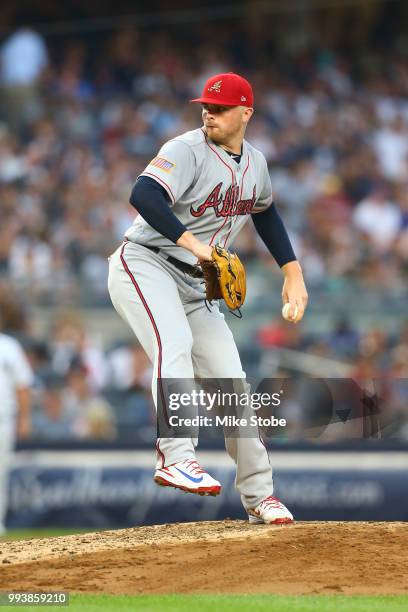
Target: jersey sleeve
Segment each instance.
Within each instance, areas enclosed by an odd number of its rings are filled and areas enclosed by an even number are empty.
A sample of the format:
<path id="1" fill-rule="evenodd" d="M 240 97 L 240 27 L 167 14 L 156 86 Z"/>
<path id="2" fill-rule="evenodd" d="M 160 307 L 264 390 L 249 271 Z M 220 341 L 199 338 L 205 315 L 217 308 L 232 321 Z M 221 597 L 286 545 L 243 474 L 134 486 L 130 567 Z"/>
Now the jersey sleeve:
<path id="1" fill-rule="evenodd" d="M 262 157 L 262 165 L 260 173 L 260 185 L 259 196 L 256 201 L 255 205 L 251 213 L 258 213 L 268 209 L 273 202 L 273 197 L 272 186 L 268 168 L 267 163 L 264 157 Z"/>
<path id="2" fill-rule="evenodd" d="M 15 339 L 10 338 L 7 359 L 9 367 L 8 370 L 15 388 L 29 387 L 34 382 L 34 376 L 31 367 L 21 346 Z"/>
<path id="3" fill-rule="evenodd" d="M 147 166 L 140 176 L 147 176 L 152 178 L 162 185 L 167 192 L 173 204 L 181 197 L 190 186 L 194 180 L 196 167 L 195 157 L 189 146 L 185 143 L 178 140 L 171 140 L 164 144 L 155 158 Z"/>

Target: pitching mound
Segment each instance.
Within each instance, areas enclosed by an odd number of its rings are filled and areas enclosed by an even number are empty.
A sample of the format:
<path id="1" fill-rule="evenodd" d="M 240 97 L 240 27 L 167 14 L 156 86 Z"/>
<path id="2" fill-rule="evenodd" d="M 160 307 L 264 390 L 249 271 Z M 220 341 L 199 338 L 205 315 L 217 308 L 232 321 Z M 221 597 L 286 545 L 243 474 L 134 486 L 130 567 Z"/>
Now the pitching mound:
<path id="1" fill-rule="evenodd" d="M 73 536 L 2 543 L 0 554 L 0 590 L 46 591 L 51 590 L 118 594 L 159 593 L 272 593 L 291 594 L 326 593 L 363 594 L 408 594 L 408 523 L 360 523 L 310 522 L 278 527 L 251 525 L 244 521 L 228 521 L 164 525 Z"/>

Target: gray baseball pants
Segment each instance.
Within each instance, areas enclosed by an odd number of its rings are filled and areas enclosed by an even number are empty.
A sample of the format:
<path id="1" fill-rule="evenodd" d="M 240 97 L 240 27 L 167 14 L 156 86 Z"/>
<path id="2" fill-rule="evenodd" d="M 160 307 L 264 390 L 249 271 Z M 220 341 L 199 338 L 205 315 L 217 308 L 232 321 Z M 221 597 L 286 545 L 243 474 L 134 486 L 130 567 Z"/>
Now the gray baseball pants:
<path id="1" fill-rule="evenodd" d="M 152 388 L 153 397 L 157 407 L 157 378 L 223 378 L 246 379 L 233 336 L 217 304 L 213 303 L 210 311 L 206 308 L 204 287 L 199 279 L 195 279 L 174 267 L 161 253 L 157 254 L 140 245 L 126 241 L 109 257 L 109 275 L 108 286 L 111 299 L 116 311 L 131 328 L 154 365 Z M 236 485 L 245 508 L 253 508 L 273 492 L 272 472 L 266 448 L 258 437 L 225 437 L 226 450 L 236 464 Z M 158 467 L 170 465 L 185 459 L 195 457 L 195 438 L 174 438 L 157 439 Z"/>

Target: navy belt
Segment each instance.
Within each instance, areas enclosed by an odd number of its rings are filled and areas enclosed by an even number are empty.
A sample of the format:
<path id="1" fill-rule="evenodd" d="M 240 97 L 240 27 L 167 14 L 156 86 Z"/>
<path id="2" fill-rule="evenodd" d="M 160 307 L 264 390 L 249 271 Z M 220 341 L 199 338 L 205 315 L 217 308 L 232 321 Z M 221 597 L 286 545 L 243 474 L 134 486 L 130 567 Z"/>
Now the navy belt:
<path id="1" fill-rule="evenodd" d="M 203 273 L 201 269 L 198 265 L 191 265 L 185 262 L 181 261 L 176 258 L 172 256 L 166 256 L 165 259 L 175 267 L 179 270 L 189 275 L 194 278 L 203 278 Z M 143 244 L 139 245 L 142 246 L 158 254 L 162 250 L 158 247 Z M 127 242 L 128 240 L 126 237 L 125 239 Z"/>

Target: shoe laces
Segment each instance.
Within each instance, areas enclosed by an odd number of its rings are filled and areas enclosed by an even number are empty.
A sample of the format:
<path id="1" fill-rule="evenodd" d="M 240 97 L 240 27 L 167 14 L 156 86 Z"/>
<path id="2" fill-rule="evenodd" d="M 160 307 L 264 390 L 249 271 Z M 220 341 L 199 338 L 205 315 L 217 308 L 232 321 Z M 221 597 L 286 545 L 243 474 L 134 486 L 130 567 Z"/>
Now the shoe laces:
<path id="1" fill-rule="evenodd" d="M 203 469 L 201 467 L 196 460 L 192 459 L 187 459 L 183 461 L 184 464 L 192 473 L 199 474 L 205 473 Z"/>
<path id="2" fill-rule="evenodd" d="M 266 508 L 270 507 L 277 508 L 281 509 L 283 506 L 279 499 L 273 496 L 269 496 L 262 501 L 260 504 Z"/>

